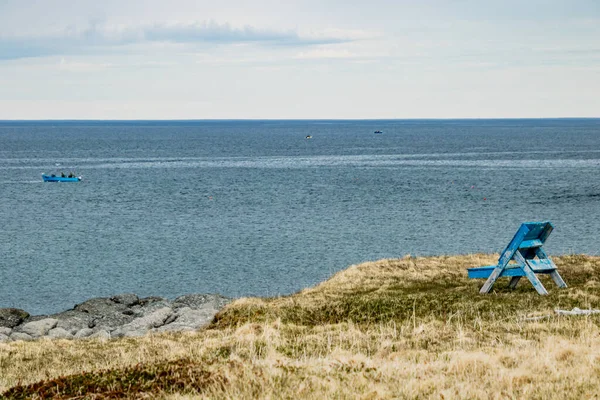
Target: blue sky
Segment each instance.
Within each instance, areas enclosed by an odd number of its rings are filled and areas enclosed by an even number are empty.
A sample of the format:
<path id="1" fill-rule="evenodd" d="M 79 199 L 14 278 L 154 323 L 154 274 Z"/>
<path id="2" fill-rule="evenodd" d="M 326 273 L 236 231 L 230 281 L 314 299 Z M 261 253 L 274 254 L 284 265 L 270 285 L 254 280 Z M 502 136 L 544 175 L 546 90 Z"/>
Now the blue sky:
<path id="1" fill-rule="evenodd" d="M 0 119 L 193 119 L 220 118 L 455 118 L 600 117 L 600 0 L 495 1 L 451 0 L 443 1 L 333 0 L 279 1 L 127 0 L 45 0 L 0 0 Z"/>

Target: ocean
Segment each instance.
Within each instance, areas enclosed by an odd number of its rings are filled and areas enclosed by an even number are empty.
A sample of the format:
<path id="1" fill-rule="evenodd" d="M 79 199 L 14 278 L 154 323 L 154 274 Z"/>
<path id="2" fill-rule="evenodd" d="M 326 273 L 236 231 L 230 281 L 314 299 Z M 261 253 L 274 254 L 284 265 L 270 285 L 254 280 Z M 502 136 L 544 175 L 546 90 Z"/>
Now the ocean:
<path id="1" fill-rule="evenodd" d="M 57 313 L 87 299 L 126 292 L 171 298 L 188 293 L 219 293 L 231 297 L 285 295 L 316 284 L 349 265 L 383 258 L 501 251 L 523 221 L 549 220 L 556 226 L 545 247 L 550 255 L 570 253 L 600 254 L 600 119 L 536 119 L 526 120 L 193 121 L 0 121 L 0 307 L 19 307 L 33 314 Z M 80 183 L 42 183 L 41 172 L 56 173 L 72 171 L 84 178 Z"/>

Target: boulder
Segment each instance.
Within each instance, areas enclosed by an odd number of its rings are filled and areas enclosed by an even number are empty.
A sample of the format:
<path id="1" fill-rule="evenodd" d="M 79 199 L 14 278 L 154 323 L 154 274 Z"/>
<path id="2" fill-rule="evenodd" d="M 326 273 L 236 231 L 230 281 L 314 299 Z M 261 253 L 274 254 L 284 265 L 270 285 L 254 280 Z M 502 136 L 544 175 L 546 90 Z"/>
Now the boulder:
<path id="1" fill-rule="evenodd" d="M 100 330 L 87 337 L 91 339 L 102 339 L 104 340 L 109 339 L 111 338 L 111 334 L 108 331 L 104 330 Z"/>
<path id="2" fill-rule="evenodd" d="M 51 318 L 46 318 L 41 320 L 29 322 L 18 327 L 19 332 L 25 333 L 33 337 L 39 337 L 44 336 L 52 329 L 56 327 L 58 320 Z"/>
<path id="3" fill-rule="evenodd" d="M 23 310 L 14 308 L 0 308 L 0 327 L 14 328 L 16 326 L 22 323 L 25 319 L 29 317 L 29 313 Z"/>
<path id="4" fill-rule="evenodd" d="M 165 325 L 169 324 L 175 321 L 178 317 L 178 315 L 177 314 L 173 314 L 167 318 L 164 322 L 164 326 Z"/>
<path id="5" fill-rule="evenodd" d="M 142 297 L 139 301 L 140 306 L 145 306 L 152 303 L 163 301 L 169 301 L 166 298 L 157 296 L 151 296 L 143 298 Z"/>
<path id="6" fill-rule="evenodd" d="M 14 341 L 22 340 L 25 341 L 30 341 L 34 338 L 26 333 L 20 332 L 12 332 L 10 336 L 10 340 L 11 339 Z"/>
<path id="7" fill-rule="evenodd" d="M 112 332 L 112 337 L 135 336 L 141 336 L 148 332 L 150 329 L 157 328 L 163 325 L 168 318 L 173 314 L 173 310 L 169 307 L 165 307 L 154 311 L 154 312 L 143 317 L 138 318 Z"/>
<path id="8" fill-rule="evenodd" d="M 211 308 L 219 310 L 231 301 L 231 299 L 217 294 L 188 294 L 176 298 L 173 302 L 173 308 L 177 310 L 177 309 L 181 308 L 188 307 L 192 309 Z"/>
<path id="9" fill-rule="evenodd" d="M 69 310 L 67 311 L 49 316 L 51 318 L 57 319 L 58 323 L 56 327 L 64 329 L 72 334 L 74 334 L 80 330 L 88 327 L 90 323 L 94 320 L 95 316 L 88 313 L 78 311 L 74 310 Z"/>
<path id="10" fill-rule="evenodd" d="M 94 315 L 104 315 L 112 313 L 120 313 L 128 308 L 125 304 L 117 303 L 113 301 L 109 298 L 93 298 L 75 306 L 73 310 L 74 310 Z"/>
<path id="11" fill-rule="evenodd" d="M 80 330 L 74 335 L 74 338 L 84 338 L 88 337 L 93 334 L 94 334 L 94 330 L 90 328 L 84 328 Z"/>
<path id="12" fill-rule="evenodd" d="M 166 299 L 161 298 L 157 298 L 157 301 L 147 302 L 140 301 L 140 304 L 132 307 L 131 309 L 133 312 L 134 317 L 139 318 L 150 314 L 159 309 L 167 307 L 172 309 L 172 302 Z"/>
<path id="13" fill-rule="evenodd" d="M 57 339 L 71 339 L 74 337 L 73 334 L 66 330 L 62 328 L 57 327 L 57 328 L 52 329 L 48 332 L 47 337 Z"/>
<path id="14" fill-rule="evenodd" d="M 2 333 L 0 333 L 0 343 L 5 343 L 11 341 L 11 340 L 9 336 L 10 335 L 6 335 Z"/>
<path id="15" fill-rule="evenodd" d="M 80 312 L 88 314 L 89 319 L 88 328 L 102 328 L 109 331 L 126 324 L 130 322 L 134 319 L 134 315 L 127 315 L 122 312 L 130 309 L 124 304 L 115 302 L 108 298 L 94 298 L 75 306 L 73 310 L 74 311 Z"/>
<path id="16" fill-rule="evenodd" d="M 118 329 L 112 332 L 112 337 L 118 338 L 123 337 L 140 337 L 144 336 L 148 333 L 150 329 L 132 329 L 126 328 L 124 329 Z"/>
<path id="17" fill-rule="evenodd" d="M 130 293 L 125 293 L 108 298 L 93 298 L 77 305 L 72 309 L 56 314 L 31 316 L 23 310 L 12 308 L 0 308 L 0 337 L 3 341 L 18 340 L 30 340 L 46 336 L 53 338 L 105 338 L 127 336 L 141 336 L 150 331 L 182 331 L 199 329 L 210 323 L 216 313 L 233 299 L 216 294 L 190 294 L 178 297 L 173 301 L 157 296 L 142 298 Z"/>
<path id="18" fill-rule="evenodd" d="M 47 315 L 34 315 L 36 316 L 31 315 L 25 319 L 21 324 L 24 324 L 29 322 L 33 322 L 41 320 L 48 318 L 51 318 Z"/>
<path id="19" fill-rule="evenodd" d="M 135 294 L 125 293 L 127 294 L 121 294 L 114 296 L 109 299 L 113 301 L 113 302 L 125 305 L 125 306 L 130 307 L 139 304 L 140 300 L 138 296 Z"/>
<path id="20" fill-rule="evenodd" d="M 209 324 L 218 310 L 210 309 L 198 310 L 194 310 L 188 307 L 184 307 L 177 311 L 175 320 L 171 323 L 165 325 L 154 330 L 160 332 L 186 331 L 199 329 Z"/>
<path id="21" fill-rule="evenodd" d="M 117 314 L 101 316 L 93 320 L 88 326 L 88 327 L 110 331 L 127 324 L 134 320 L 134 317 L 120 313 L 121 314 Z"/>

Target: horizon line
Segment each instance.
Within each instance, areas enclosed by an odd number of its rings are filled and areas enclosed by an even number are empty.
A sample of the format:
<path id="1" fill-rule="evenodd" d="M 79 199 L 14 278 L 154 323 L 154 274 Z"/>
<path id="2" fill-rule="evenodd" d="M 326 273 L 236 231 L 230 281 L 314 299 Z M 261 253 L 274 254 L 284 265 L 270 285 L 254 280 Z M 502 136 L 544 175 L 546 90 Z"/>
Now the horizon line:
<path id="1" fill-rule="evenodd" d="M 434 117 L 426 118 L 196 118 L 186 118 L 146 119 L 139 118 L 131 119 L 106 119 L 84 118 L 68 118 L 34 119 L 0 119 L 0 122 L 198 122 L 251 121 L 457 121 L 480 120 L 589 120 L 600 119 L 600 116 L 591 117 L 588 116 L 584 117 L 476 117 L 438 118 Z"/>

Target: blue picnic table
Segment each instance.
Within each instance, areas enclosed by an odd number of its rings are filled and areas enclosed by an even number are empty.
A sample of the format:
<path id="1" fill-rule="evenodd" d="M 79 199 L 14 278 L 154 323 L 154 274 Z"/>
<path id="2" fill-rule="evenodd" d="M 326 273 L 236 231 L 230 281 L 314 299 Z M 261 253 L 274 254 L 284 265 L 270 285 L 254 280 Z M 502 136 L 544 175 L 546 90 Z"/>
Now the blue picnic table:
<path id="1" fill-rule="evenodd" d="M 526 222 L 522 224 L 508 245 L 500 255 L 497 265 L 468 268 L 468 278 L 488 278 L 479 292 L 483 294 L 489 293 L 496 280 L 501 277 L 511 277 L 509 288 L 514 289 L 522 277 L 526 276 L 539 294 L 544 295 L 549 294 L 535 274 L 549 274 L 559 288 L 566 288 L 567 286 L 558 272 L 557 267 L 542 248 L 548 237 L 554 229 L 553 225 L 548 221 L 542 222 Z"/>

